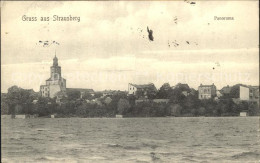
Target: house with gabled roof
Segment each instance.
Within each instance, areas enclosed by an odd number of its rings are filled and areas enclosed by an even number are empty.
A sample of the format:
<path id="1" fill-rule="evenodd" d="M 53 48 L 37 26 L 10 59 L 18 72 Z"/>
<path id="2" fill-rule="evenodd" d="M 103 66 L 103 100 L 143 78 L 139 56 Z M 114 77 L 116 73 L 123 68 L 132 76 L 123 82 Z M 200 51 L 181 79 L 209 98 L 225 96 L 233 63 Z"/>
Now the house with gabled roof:
<path id="1" fill-rule="evenodd" d="M 145 84 L 140 85 L 136 84 L 129 83 L 128 86 L 128 95 L 132 95 L 145 98 L 148 98 L 149 94 L 153 94 L 157 92 L 157 90 L 154 84 L 153 83 Z"/>

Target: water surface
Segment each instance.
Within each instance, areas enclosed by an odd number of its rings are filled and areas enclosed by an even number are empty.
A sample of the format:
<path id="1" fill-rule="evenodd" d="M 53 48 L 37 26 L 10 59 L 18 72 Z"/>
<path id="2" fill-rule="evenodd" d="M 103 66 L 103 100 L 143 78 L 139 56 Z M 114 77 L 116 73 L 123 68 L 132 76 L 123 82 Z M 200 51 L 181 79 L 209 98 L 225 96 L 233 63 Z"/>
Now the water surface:
<path id="1" fill-rule="evenodd" d="M 1 129 L 2 155 L 2 162 L 104 162 L 134 162 L 138 163 L 143 162 L 246 162 L 258 162 L 260 159 L 260 142 L 259 117 L 184 117 L 177 118 L 125 118 L 121 119 L 111 118 L 66 118 L 52 119 L 48 118 L 28 119 L 2 119 Z"/>

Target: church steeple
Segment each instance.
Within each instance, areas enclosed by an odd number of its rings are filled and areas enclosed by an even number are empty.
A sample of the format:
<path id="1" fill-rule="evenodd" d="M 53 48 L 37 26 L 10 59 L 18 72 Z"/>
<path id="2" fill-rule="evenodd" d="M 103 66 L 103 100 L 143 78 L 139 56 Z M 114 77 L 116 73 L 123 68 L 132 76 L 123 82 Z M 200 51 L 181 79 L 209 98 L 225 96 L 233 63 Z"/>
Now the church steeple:
<path id="1" fill-rule="evenodd" d="M 57 59 L 56 54 L 55 52 L 55 57 L 53 59 L 53 66 L 51 66 L 51 79 L 55 80 L 59 80 L 61 77 L 61 68 L 62 67 L 58 66 L 58 57 Z"/>
<path id="2" fill-rule="evenodd" d="M 55 56 L 53 59 L 53 66 L 58 66 L 58 58 L 56 57 L 56 53 Z"/>

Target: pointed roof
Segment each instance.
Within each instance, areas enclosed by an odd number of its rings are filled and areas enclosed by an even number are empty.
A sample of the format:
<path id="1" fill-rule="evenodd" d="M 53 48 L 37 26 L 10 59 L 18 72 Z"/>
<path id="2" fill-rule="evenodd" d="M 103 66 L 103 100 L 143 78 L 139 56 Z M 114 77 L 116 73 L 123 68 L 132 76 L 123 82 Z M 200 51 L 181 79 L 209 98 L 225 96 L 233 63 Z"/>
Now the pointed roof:
<path id="1" fill-rule="evenodd" d="M 52 59 L 58 59 L 56 56 L 56 51 L 55 53 L 55 57 Z"/>
<path id="2" fill-rule="evenodd" d="M 53 59 L 53 66 L 58 66 L 58 57 L 57 59 L 56 54 L 55 52 L 55 57 Z"/>

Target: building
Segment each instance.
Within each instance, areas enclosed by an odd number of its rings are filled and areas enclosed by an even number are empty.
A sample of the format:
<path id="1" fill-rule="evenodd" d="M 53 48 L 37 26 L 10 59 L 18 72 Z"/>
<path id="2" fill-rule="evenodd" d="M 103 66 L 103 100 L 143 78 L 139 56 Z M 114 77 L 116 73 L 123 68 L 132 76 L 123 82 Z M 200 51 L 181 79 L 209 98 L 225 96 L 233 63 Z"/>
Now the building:
<path id="1" fill-rule="evenodd" d="M 218 91 L 224 96 L 229 96 L 231 91 L 231 88 L 233 88 L 228 85 L 224 87 L 220 90 Z"/>
<path id="2" fill-rule="evenodd" d="M 245 110 L 244 112 L 240 112 L 240 117 L 246 117 L 247 116 L 247 112 Z"/>
<path id="3" fill-rule="evenodd" d="M 243 101 L 255 102 L 259 104 L 259 86 L 250 86 L 240 85 L 239 88 L 239 98 L 242 102 Z"/>
<path id="4" fill-rule="evenodd" d="M 95 93 L 93 89 L 78 88 L 67 88 L 66 90 L 67 92 L 78 91 L 80 92 L 80 98 L 83 98 L 84 95 L 91 94 L 89 95 L 94 96 Z"/>
<path id="5" fill-rule="evenodd" d="M 215 97 L 216 95 L 216 89 L 217 91 L 215 84 L 214 86 L 214 82 L 212 85 L 203 85 L 201 84 L 198 88 L 198 98 L 201 99 L 210 99 Z"/>
<path id="6" fill-rule="evenodd" d="M 132 95 L 145 98 L 149 98 L 147 97 L 150 96 L 156 95 L 157 91 L 157 90 L 154 84 L 152 83 L 141 85 L 140 85 L 129 83 L 128 86 L 128 95 Z"/>
<path id="7" fill-rule="evenodd" d="M 239 99 L 245 101 L 249 101 L 250 97 L 249 98 L 250 95 L 249 94 L 250 90 L 249 87 L 245 86 L 239 86 Z"/>
<path id="8" fill-rule="evenodd" d="M 98 93 L 102 94 L 102 97 L 111 96 L 122 93 L 126 93 L 118 90 L 105 90 L 103 91 L 99 91 Z"/>
<path id="9" fill-rule="evenodd" d="M 55 54 L 55 57 L 53 59 L 53 64 L 50 68 L 50 78 L 46 80 L 46 85 L 41 85 L 40 88 L 40 93 L 42 97 L 48 97 L 52 98 L 55 97 L 56 93 L 62 91 L 66 92 L 66 81 L 61 75 L 61 68 L 58 64 L 58 59 Z"/>

